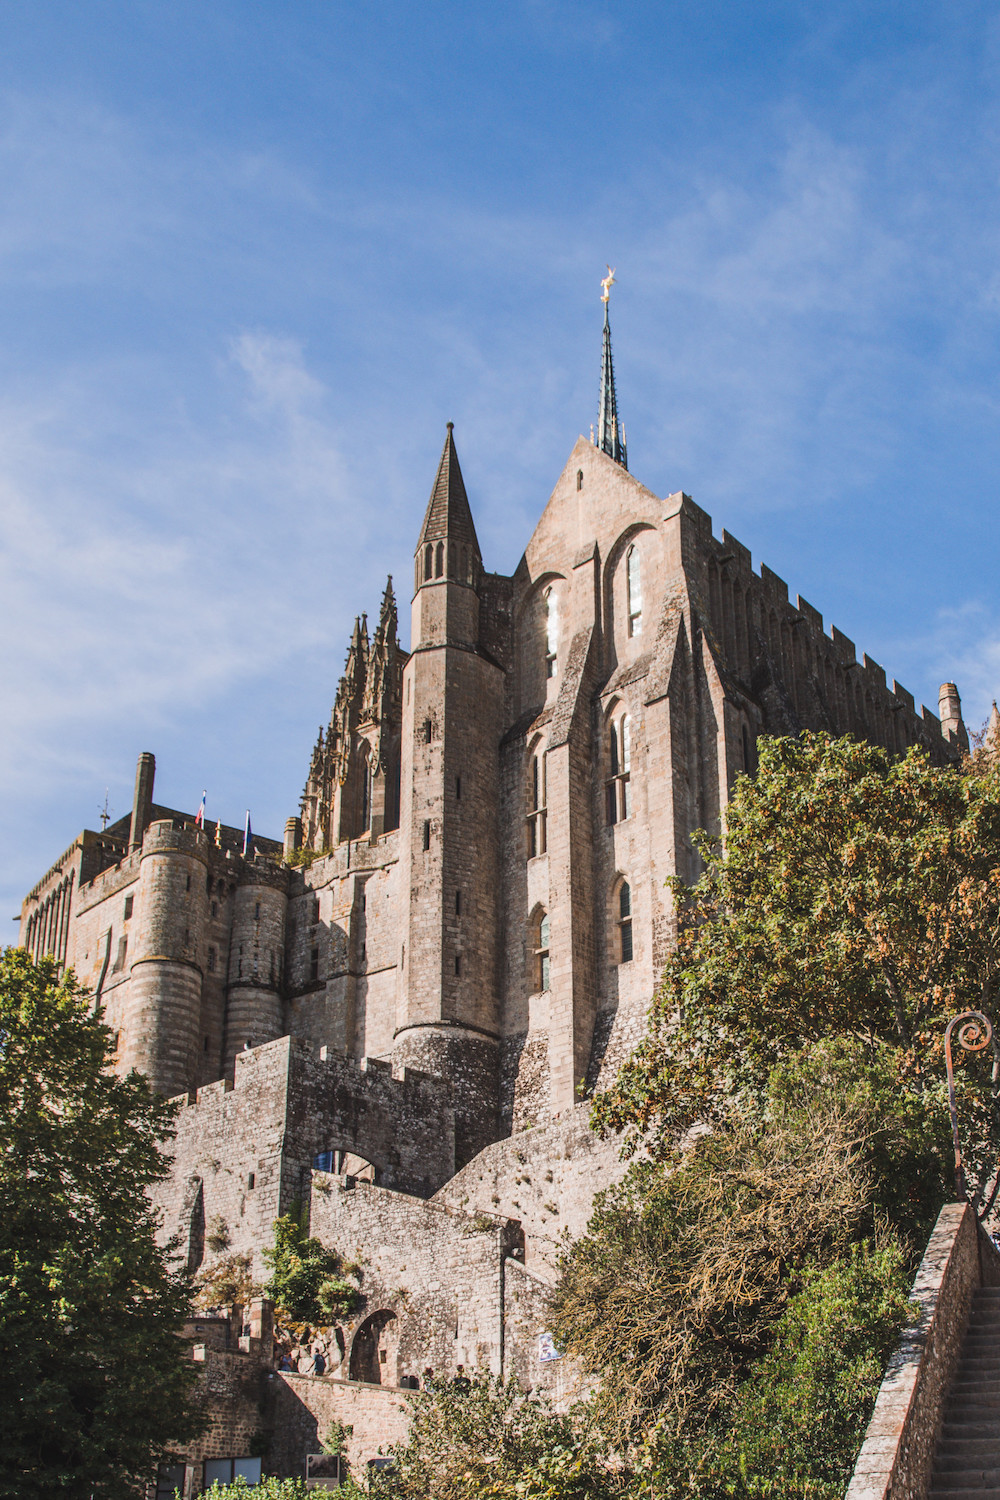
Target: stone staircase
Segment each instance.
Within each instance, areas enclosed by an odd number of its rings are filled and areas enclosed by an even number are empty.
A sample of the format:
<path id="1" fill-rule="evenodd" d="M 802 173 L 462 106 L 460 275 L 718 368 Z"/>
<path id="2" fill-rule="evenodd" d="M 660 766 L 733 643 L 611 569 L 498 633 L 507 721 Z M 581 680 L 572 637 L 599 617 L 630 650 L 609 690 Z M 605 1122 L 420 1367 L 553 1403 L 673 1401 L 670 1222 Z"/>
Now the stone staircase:
<path id="1" fill-rule="evenodd" d="M 946 1401 L 929 1494 L 938 1500 L 1000 1500 L 1000 1287 L 983 1287 L 974 1292 L 969 1321 L 957 1368 Z"/>

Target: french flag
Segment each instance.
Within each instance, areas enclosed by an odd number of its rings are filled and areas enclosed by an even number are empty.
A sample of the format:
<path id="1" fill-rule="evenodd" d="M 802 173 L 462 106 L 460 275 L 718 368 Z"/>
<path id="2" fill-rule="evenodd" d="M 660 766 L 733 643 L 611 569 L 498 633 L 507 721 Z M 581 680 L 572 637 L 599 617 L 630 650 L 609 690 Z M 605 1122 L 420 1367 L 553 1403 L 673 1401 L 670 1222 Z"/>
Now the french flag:
<path id="1" fill-rule="evenodd" d="M 250 813 L 247 809 L 246 815 L 243 848 L 242 854 L 245 858 L 250 848 L 250 843 L 252 836 Z"/>
<path id="2" fill-rule="evenodd" d="M 205 819 L 206 791 L 203 792 L 200 806 L 195 818 L 195 826 L 204 828 Z"/>

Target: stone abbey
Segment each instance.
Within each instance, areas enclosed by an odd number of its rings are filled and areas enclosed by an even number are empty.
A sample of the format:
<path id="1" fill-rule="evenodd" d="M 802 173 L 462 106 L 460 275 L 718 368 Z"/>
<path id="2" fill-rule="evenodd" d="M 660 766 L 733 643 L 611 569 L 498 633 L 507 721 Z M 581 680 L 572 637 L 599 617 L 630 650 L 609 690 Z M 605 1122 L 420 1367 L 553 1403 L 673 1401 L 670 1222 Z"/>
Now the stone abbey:
<path id="1" fill-rule="evenodd" d="M 131 818 L 79 836 L 24 900 L 19 941 L 34 955 L 52 954 L 93 990 L 117 1039 L 119 1068 L 141 1068 L 164 1094 L 182 1097 L 172 1177 L 161 1191 L 166 1233 L 177 1235 L 193 1271 L 212 1261 L 212 1240 L 260 1260 L 278 1214 L 303 1205 L 313 1234 L 364 1263 L 365 1308 L 332 1355 L 332 1380 L 281 1375 L 269 1418 L 277 1464 L 291 1473 L 329 1415 L 353 1423 L 360 1457 L 397 1433 L 387 1400 L 434 1371 L 486 1366 L 559 1391 L 560 1361 L 539 1355 L 546 1289 L 560 1235 L 583 1228 L 593 1194 L 619 1171 L 615 1146 L 589 1134 L 586 1100 L 635 1044 L 674 927 L 666 877 L 697 875 L 692 831 L 716 828 L 737 775 L 754 770 L 757 737 L 812 728 L 871 739 L 897 752 L 918 743 L 939 763 L 956 759 L 968 744 L 955 685 L 942 686 L 938 716 L 923 708 L 813 608 L 729 535 L 683 492 L 658 497 L 628 472 L 606 321 L 598 434 L 577 440 L 512 577 L 486 571 L 450 424 L 415 547 L 409 652 L 400 645 L 391 579 L 373 631 L 357 622 L 332 712 L 311 753 L 300 810 L 277 842 L 257 837 L 244 855 L 242 830 L 196 826 L 192 814 L 156 805 L 152 754 L 140 757 Z M 250 1432 L 220 1424 L 215 1451 L 237 1451 Z"/>

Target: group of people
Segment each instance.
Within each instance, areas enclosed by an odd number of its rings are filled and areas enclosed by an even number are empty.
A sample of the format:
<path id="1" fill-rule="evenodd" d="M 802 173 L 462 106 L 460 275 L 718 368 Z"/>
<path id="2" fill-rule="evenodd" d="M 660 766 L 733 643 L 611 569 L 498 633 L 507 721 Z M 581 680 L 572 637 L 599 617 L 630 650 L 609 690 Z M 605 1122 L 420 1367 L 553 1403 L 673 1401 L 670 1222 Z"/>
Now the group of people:
<path id="1" fill-rule="evenodd" d="M 284 1351 L 278 1359 L 277 1369 L 282 1372 L 296 1372 L 302 1374 L 321 1376 L 326 1373 L 327 1363 L 326 1356 L 320 1349 L 316 1349 L 313 1353 L 310 1366 L 304 1370 L 300 1367 L 294 1366 L 289 1351 Z"/>

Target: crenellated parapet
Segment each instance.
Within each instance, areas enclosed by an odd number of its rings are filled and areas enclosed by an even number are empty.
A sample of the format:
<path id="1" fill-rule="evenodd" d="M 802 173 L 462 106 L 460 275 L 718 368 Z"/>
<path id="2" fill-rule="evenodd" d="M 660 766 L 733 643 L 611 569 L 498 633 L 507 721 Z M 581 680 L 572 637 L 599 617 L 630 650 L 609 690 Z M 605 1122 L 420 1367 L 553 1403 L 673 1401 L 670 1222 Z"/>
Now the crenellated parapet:
<path id="1" fill-rule="evenodd" d="M 262 1270 L 261 1251 L 272 1242 L 275 1217 L 308 1200 L 313 1170 L 321 1162 L 348 1162 L 385 1186 L 426 1200 L 454 1174 L 454 1121 L 448 1083 L 412 1069 L 393 1070 L 389 1063 L 373 1058 L 356 1062 L 287 1036 L 237 1054 L 230 1077 L 181 1095 L 170 1180 L 157 1188 L 154 1197 L 164 1212 L 164 1236 L 178 1235 L 193 1271 L 211 1254 L 204 1231 L 225 1240 L 225 1253 L 249 1251 Z"/>

